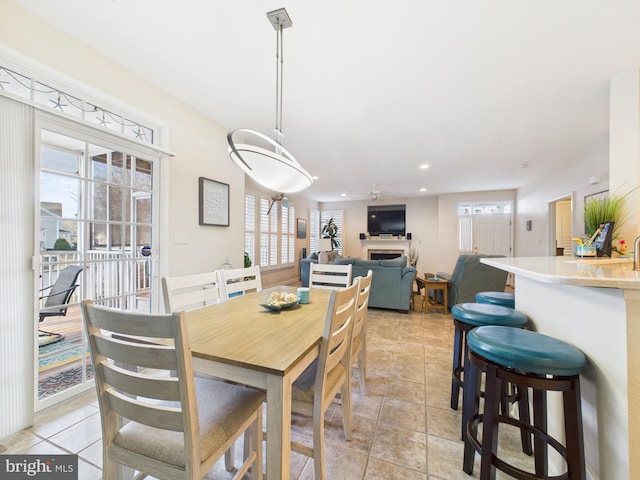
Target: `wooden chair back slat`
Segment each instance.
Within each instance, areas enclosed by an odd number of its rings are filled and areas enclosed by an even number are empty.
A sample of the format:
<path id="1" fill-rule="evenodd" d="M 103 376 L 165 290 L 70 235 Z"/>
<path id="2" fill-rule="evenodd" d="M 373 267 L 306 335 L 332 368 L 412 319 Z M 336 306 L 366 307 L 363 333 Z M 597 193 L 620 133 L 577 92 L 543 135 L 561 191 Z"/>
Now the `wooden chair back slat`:
<path id="1" fill-rule="evenodd" d="M 158 428 L 182 432 L 185 430 L 184 421 L 184 415 L 182 409 L 178 407 L 168 407 L 164 405 L 159 405 L 155 406 L 148 403 L 143 403 L 132 397 L 128 397 L 118 392 L 112 388 L 108 388 L 105 392 L 110 410 L 125 418 L 143 424 Z"/>
<path id="2" fill-rule="evenodd" d="M 145 343 L 136 343 L 109 336 L 97 335 L 94 338 L 96 353 L 111 359 L 116 359 L 120 362 L 138 367 L 150 368 L 166 370 L 176 370 L 178 366 L 174 348 L 173 346 Z"/>
<path id="3" fill-rule="evenodd" d="M 314 288 L 337 289 L 347 288 L 352 282 L 352 264 L 339 265 L 333 264 L 320 264 L 310 263 L 309 286 Z"/>
<path id="4" fill-rule="evenodd" d="M 223 300 L 224 296 L 221 289 L 219 271 L 173 277 L 162 277 L 162 284 L 163 294 L 165 309 L 166 313 L 183 310 L 187 311 L 213 303 L 217 303 Z"/>
<path id="5" fill-rule="evenodd" d="M 180 401 L 180 392 L 178 379 L 174 377 L 149 378 L 148 376 L 139 374 L 135 371 L 127 370 L 108 362 L 102 362 L 99 366 L 107 384 L 111 386 L 118 391 L 130 395 L 147 397 L 167 401 Z"/>
<path id="6" fill-rule="evenodd" d="M 236 269 L 224 269 L 220 270 L 221 282 L 221 286 L 223 290 L 223 295 L 228 299 L 232 297 L 236 294 L 241 294 L 252 291 L 261 291 L 262 289 L 261 275 L 259 266 L 252 266 L 252 267 Z"/>

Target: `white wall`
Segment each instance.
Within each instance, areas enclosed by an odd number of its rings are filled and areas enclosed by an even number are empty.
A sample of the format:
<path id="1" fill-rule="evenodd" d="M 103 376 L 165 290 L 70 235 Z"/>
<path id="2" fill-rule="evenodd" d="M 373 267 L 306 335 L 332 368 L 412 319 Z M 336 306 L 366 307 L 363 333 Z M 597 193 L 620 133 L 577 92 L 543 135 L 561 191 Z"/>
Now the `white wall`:
<path id="1" fill-rule="evenodd" d="M 412 233 L 411 247 L 417 249 L 419 257 L 417 267 L 419 273 L 444 271 L 451 273 L 458 256 L 458 205 L 462 202 L 507 201 L 515 202 L 517 193 L 513 190 L 498 190 L 500 191 L 469 192 L 405 199 L 392 199 L 378 200 L 375 204 L 406 204 L 407 208 L 406 219 L 408 232 Z M 358 258 L 361 254 L 361 243 L 359 239 L 359 233 L 367 231 L 367 205 L 372 205 L 372 201 L 365 200 L 356 202 L 334 202 L 321 204 L 321 209 L 343 209 L 345 213 L 345 226 L 343 254 Z"/>
<path id="2" fill-rule="evenodd" d="M 610 183 L 611 191 L 621 195 L 631 192 L 628 198 L 628 206 L 631 212 L 624 228 L 621 232 L 621 236 L 626 239 L 629 248 L 633 249 L 633 241 L 640 232 L 640 175 L 640 72 L 637 68 L 628 72 L 622 73 L 611 80 L 610 111 L 610 145 L 609 149 L 610 167 Z"/>
<path id="3" fill-rule="evenodd" d="M 542 178 L 518 189 L 514 229 L 515 241 L 514 257 L 555 255 L 551 248 L 549 224 L 550 219 L 549 202 L 574 194 L 576 201 L 573 207 L 573 230 L 572 237 L 579 237 L 584 235 L 583 207 L 584 203 L 584 196 L 608 189 L 608 172 L 609 168 L 608 153 L 608 139 L 603 137 L 597 143 L 586 148 L 582 158 L 577 162 L 561 165 L 558 170 L 547 178 Z M 602 180 L 599 184 L 589 185 L 589 179 L 593 176 L 599 176 Z M 525 223 L 528 219 L 532 221 L 532 231 L 525 231 Z"/>
<path id="4" fill-rule="evenodd" d="M 437 239 L 438 222 L 437 197 L 431 197 L 400 199 L 387 199 L 374 201 L 376 205 L 406 204 L 406 233 L 412 233 L 411 247 L 417 249 L 418 255 L 418 262 L 417 267 L 419 272 L 434 271 L 437 258 L 437 250 L 434 243 Z M 360 201 L 338 202 L 328 202 L 320 204 L 320 209 L 329 210 L 343 209 L 344 213 L 343 252 L 343 256 L 361 257 L 362 244 L 358 234 L 367 232 L 367 206 L 375 204 L 370 199 Z"/>

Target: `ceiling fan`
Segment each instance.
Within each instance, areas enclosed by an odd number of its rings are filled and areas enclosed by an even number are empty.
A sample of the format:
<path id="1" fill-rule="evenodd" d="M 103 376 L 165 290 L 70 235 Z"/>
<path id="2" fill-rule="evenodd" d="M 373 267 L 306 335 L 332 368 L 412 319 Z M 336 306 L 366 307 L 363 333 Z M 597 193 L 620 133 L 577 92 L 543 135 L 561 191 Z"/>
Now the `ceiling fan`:
<path id="1" fill-rule="evenodd" d="M 271 197 L 271 203 L 268 210 L 266 215 L 268 216 L 274 204 L 278 201 L 282 202 L 283 207 L 288 208 L 289 206 L 290 201 L 288 197 L 283 193 L 281 193 Z"/>
<path id="2" fill-rule="evenodd" d="M 389 195 L 390 193 L 385 191 L 377 184 L 372 184 L 371 189 L 366 193 L 361 194 L 353 198 L 353 200 L 358 200 L 369 199 L 372 201 L 376 201 L 384 197 Z"/>

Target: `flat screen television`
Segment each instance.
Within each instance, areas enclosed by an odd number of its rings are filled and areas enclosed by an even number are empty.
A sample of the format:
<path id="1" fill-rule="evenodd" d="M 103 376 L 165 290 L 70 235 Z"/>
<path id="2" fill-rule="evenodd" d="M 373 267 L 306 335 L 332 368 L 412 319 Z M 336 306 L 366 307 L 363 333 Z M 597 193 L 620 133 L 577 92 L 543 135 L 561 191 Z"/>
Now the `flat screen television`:
<path id="1" fill-rule="evenodd" d="M 391 234 L 395 236 L 406 234 L 406 205 L 377 205 L 373 206 L 368 206 L 367 219 L 367 229 L 370 236 L 378 236 L 381 234 Z"/>

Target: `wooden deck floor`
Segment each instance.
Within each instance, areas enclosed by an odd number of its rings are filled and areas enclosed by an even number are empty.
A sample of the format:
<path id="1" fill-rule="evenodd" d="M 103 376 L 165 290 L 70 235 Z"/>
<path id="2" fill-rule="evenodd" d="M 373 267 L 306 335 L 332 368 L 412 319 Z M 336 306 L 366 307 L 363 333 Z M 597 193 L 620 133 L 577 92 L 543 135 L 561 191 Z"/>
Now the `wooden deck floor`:
<path id="1" fill-rule="evenodd" d="M 61 334 L 65 336 L 65 338 L 80 339 L 82 331 L 82 319 L 79 305 L 73 305 L 68 308 L 66 316 L 58 317 L 47 317 L 44 321 L 39 323 L 39 330 L 49 332 Z"/>

